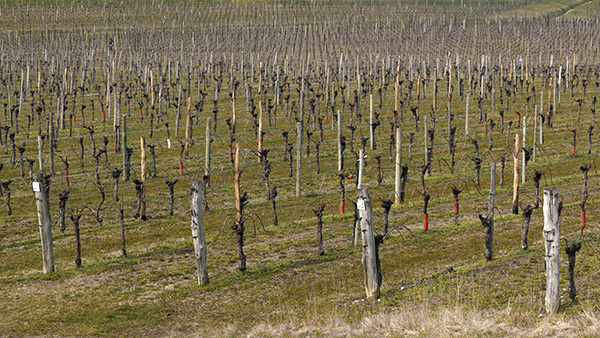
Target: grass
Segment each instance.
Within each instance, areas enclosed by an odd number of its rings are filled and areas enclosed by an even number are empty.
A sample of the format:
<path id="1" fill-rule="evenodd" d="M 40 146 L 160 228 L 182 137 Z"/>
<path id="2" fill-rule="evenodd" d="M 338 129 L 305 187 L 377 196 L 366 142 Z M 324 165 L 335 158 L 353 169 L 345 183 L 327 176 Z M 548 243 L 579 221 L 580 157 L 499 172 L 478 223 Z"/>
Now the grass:
<path id="1" fill-rule="evenodd" d="M 566 258 L 561 259 L 562 308 L 556 316 L 544 315 L 544 271 L 541 209 L 532 216 L 528 251 L 520 249 L 521 217 L 510 213 L 512 168 L 509 148 L 504 145 L 505 136 L 496 125 L 493 150 L 487 153 L 483 126 L 471 115 L 471 134 L 478 138 L 484 160 L 479 189 L 474 184 L 471 141 L 463 135 L 465 97 L 454 96 L 458 145 L 455 172 L 451 174 L 441 159 L 425 181 L 432 194 L 429 210 L 430 230 L 423 233 L 418 173 L 423 157 L 422 130 L 416 133 L 411 161 L 405 151 L 403 161 L 410 166 L 406 202 L 392 206 L 390 226 L 405 225 L 409 230 L 395 231 L 386 238 L 380 253 L 383 275 L 382 296 L 378 302 L 365 301 L 360 246 L 352 246 L 352 204 L 356 191 L 352 180 L 346 179 L 346 214 L 340 216 L 335 146 L 321 148 L 321 173 L 317 175 L 314 155 L 302 158 L 306 184 L 301 197 L 294 197 L 294 177 L 288 178 L 288 164 L 282 158 L 282 131 L 294 132 L 287 118 L 267 130 L 265 145 L 271 149 L 272 181 L 278 183 L 279 226 L 272 225 L 270 203 L 266 201 L 261 169 L 252 152 L 255 137 L 247 120 L 238 125 L 238 140 L 243 150 L 242 190 L 250 195 L 245 250 L 248 257 L 248 271 L 238 272 L 235 237 L 230 228 L 234 211 L 231 168 L 227 155 L 226 109 L 220 114 L 213 149 L 213 170 L 207 198 L 211 209 L 203 213 L 207 245 L 210 284 L 198 287 L 190 227 L 188 186 L 203 174 L 204 124 L 194 125 L 196 140 L 189 157 L 184 157 L 184 175 L 178 175 L 179 146 L 166 147 L 167 130 L 161 125 L 150 139 L 148 122 L 129 117 L 130 147 L 137 147 L 139 135 L 157 146 L 158 178 L 148 178 L 148 222 L 134 219 L 135 191 L 132 182 L 120 182 L 120 202 L 113 201 L 110 169 L 120 165 L 121 154 L 109 153 L 107 167 L 102 159 L 101 180 L 106 186 L 106 201 L 103 207 L 104 225 L 99 225 L 87 209 L 81 221 L 82 267 L 75 267 L 75 236 L 70 222 L 64 234 L 53 224 L 56 272 L 42 275 L 39 234 L 28 178 L 20 178 L 18 164 L 10 165 L 10 154 L 0 153 L 0 161 L 5 164 L 0 179 L 13 179 L 12 216 L 0 211 L 0 314 L 0 336 L 42 335 L 57 336 L 386 336 L 594 336 L 600 328 L 598 280 L 599 276 L 600 232 L 597 227 L 599 177 L 594 168 L 590 173 L 591 194 L 587 203 L 588 223 L 576 266 L 577 300 L 568 300 Z M 577 106 L 565 92 L 556 114 L 555 127 L 544 130 L 546 139 L 535 162 L 530 162 L 527 171 L 528 180 L 521 188 L 521 203 L 533 202 L 532 169 L 544 170 L 542 187 L 556 185 L 563 199 L 562 235 L 569 243 L 578 240 L 581 175 L 578 169 L 581 163 L 597 163 L 598 152 L 583 154 L 584 134 L 591 117 L 591 98 L 583 104 L 576 157 L 570 157 L 570 131 Z M 79 142 L 61 131 L 57 155 L 68 156 L 71 162 L 71 196 L 66 207 L 96 209 L 100 196 L 92 183 L 93 167 L 87 131 L 75 124 L 74 135 L 85 135 L 86 156 L 83 169 L 78 166 Z M 379 150 L 369 150 L 365 178 L 373 201 L 376 229 L 380 232 L 383 214 L 378 201 L 393 196 L 393 166 L 387 158 L 387 132 L 382 125 L 378 131 Z M 497 185 L 494 261 L 483 260 L 483 233 L 477 215 L 487 210 L 489 163 L 506 153 L 505 185 Z M 317 255 L 316 220 L 311 208 L 326 202 L 324 221 L 325 256 Z M 51 190 L 53 216 L 58 208 L 57 194 L 67 188 L 61 176 L 62 163 L 57 160 Z M 450 161 L 443 138 L 443 116 L 440 112 L 433 157 Z M 165 179 L 180 178 L 175 188 L 175 214 L 169 217 Z M 461 215 L 454 221 L 451 184 L 467 187 L 460 195 Z M 122 257 L 118 208 L 124 208 L 128 257 Z M 382 114 L 383 121 L 390 121 L 393 105 L 393 86 L 388 86 Z M 520 92 L 505 118 L 514 122 L 526 99 Z M 100 144 L 102 135 L 111 136 L 111 125 L 101 123 L 96 110 L 96 144 Z M 378 186 L 373 156 L 381 151 L 384 181 Z M 324 145 L 333 145 L 336 132 L 325 126 Z M 413 125 L 408 112 L 403 128 L 405 140 Z M 27 157 L 36 157 L 34 138 L 27 143 Z M 346 150 L 346 172 L 352 172 L 354 157 Z M 487 100 L 483 101 L 489 118 L 499 118 Z M 421 106 L 431 105 L 431 83 Z M 212 115 L 206 103 L 200 122 Z M 356 137 L 368 132 L 363 121 Z M 218 106 L 227 108 L 231 101 L 222 99 Z M 17 135 L 17 143 L 27 142 L 23 133 Z M 174 118 L 174 109 L 170 107 L 165 118 Z M 444 93 L 445 81 L 440 81 L 440 93 Z M 134 166 L 140 165 L 136 148 Z M 544 86 L 537 75 L 536 88 Z M 574 96 L 582 96 L 579 86 Z"/>

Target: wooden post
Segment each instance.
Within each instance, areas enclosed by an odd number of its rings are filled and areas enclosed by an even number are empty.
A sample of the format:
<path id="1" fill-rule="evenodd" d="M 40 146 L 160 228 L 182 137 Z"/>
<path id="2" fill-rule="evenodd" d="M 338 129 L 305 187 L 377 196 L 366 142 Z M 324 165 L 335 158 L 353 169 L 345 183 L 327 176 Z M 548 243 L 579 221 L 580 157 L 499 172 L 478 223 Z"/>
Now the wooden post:
<path id="1" fill-rule="evenodd" d="M 535 106 L 533 119 L 532 120 L 533 128 L 534 132 L 533 139 L 533 157 L 532 159 L 534 163 L 536 161 L 537 143 L 537 130 L 536 126 L 537 116 L 537 106 Z"/>
<path id="2" fill-rule="evenodd" d="M 239 271 L 246 271 L 246 256 L 243 250 L 244 228 L 243 207 L 247 202 L 247 198 L 245 192 L 243 196 L 240 193 L 240 183 L 241 171 L 239 165 L 240 150 L 239 143 L 236 143 L 234 165 L 234 183 L 236 215 L 236 221 L 232 227 L 236 233 L 239 259 Z"/>
<path id="3" fill-rule="evenodd" d="M 354 219 L 353 238 L 353 246 L 358 246 L 359 237 L 360 231 L 359 232 L 360 224 L 360 219 L 358 210 L 356 206 L 356 204 L 354 204 Z"/>
<path id="4" fill-rule="evenodd" d="M 54 173 L 54 128 L 53 115 L 52 110 L 50 110 L 49 115 L 50 115 L 49 120 L 49 129 L 48 133 L 49 147 L 49 151 L 50 171 L 52 173 Z"/>
<path id="5" fill-rule="evenodd" d="M 554 314 L 558 311 L 560 304 L 559 266 L 559 254 L 560 230 L 559 207 L 558 194 L 556 186 L 544 189 L 544 200 L 543 204 L 544 222 L 543 235 L 545 243 L 546 280 L 546 287 L 545 306 L 547 314 Z"/>
<path id="6" fill-rule="evenodd" d="M 206 244 L 204 234 L 202 215 L 203 203 L 202 201 L 203 191 L 205 189 L 203 180 L 197 180 L 192 182 L 190 189 L 191 209 L 191 226 L 193 243 L 194 243 L 195 258 L 198 271 L 198 284 L 203 285 L 208 284 L 209 281 L 207 265 L 207 255 Z"/>
<path id="7" fill-rule="evenodd" d="M 155 102 L 154 83 L 153 75 L 153 71 L 151 68 L 149 73 L 150 75 L 150 86 L 151 100 L 150 104 L 152 108 L 154 108 Z"/>
<path id="8" fill-rule="evenodd" d="M 526 178 L 526 160 L 525 162 L 526 153 L 524 150 L 522 153 L 522 162 L 521 179 L 521 183 L 525 184 Z M 526 114 L 523 118 L 522 124 L 523 132 L 522 144 L 522 148 L 526 149 L 526 140 L 527 120 L 527 116 Z"/>
<path id="9" fill-rule="evenodd" d="M 372 150 L 376 148 L 375 138 L 374 131 L 374 127 L 373 122 L 374 124 L 373 117 L 374 119 L 373 110 L 373 98 L 371 93 L 370 95 L 370 122 L 369 126 L 370 134 L 370 140 L 369 138 L 370 144 L 370 149 Z"/>
<path id="10" fill-rule="evenodd" d="M 262 160 L 262 146 L 263 114 L 263 108 L 262 85 L 262 69 L 263 65 L 261 61 L 259 64 L 259 80 L 258 91 L 259 97 L 258 108 L 259 110 L 258 121 L 257 146 L 258 160 L 259 164 Z M 300 158 L 300 156 L 297 157 Z"/>
<path id="11" fill-rule="evenodd" d="M 32 175 L 32 187 L 35 195 L 40 231 L 42 248 L 43 268 L 43 272 L 46 273 L 54 271 L 54 265 L 53 246 L 51 217 L 49 207 L 49 198 L 44 176 L 43 171 L 41 171 Z"/>
<path id="12" fill-rule="evenodd" d="M 399 204 L 401 202 L 400 198 L 401 188 L 401 174 L 402 170 L 401 165 L 401 159 L 402 153 L 401 146 L 402 148 L 401 139 L 401 129 L 397 127 L 396 132 L 396 148 L 395 171 L 395 204 Z"/>
<path id="13" fill-rule="evenodd" d="M 364 148 L 361 147 L 359 150 L 359 157 L 358 161 L 359 161 L 358 180 L 357 185 L 357 189 L 361 189 L 362 187 L 363 176 L 364 164 Z"/>
<path id="14" fill-rule="evenodd" d="M 469 108 L 470 96 L 470 92 L 471 90 L 469 85 L 469 89 L 467 89 L 466 107 L 465 114 L 465 134 L 468 138 L 469 134 Z"/>
<path id="15" fill-rule="evenodd" d="M 187 156 L 189 155 L 190 134 L 191 120 L 191 97 L 188 97 L 187 104 L 186 125 L 185 134 L 185 138 L 184 155 Z"/>
<path id="16" fill-rule="evenodd" d="M 338 148 L 337 146 L 338 152 L 338 171 L 341 172 L 343 168 L 342 167 L 342 162 L 343 164 L 342 157 L 343 155 L 341 147 L 342 147 L 341 142 L 341 111 L 337 111 L 337 142 Z"/>
<path id="17" fill-rule="evenodd" d="M 424 161 L 426 165 L 429 165 L 428 148 L 427 122 L 427 118 L 426 113 L 423 117 L 424 128 L 424 134 L 423 132 L 424 138 Z"/>
<path id="18" fill-rule="evenodd" d="M 181 85 L 179 85 L 178 88 L 178 97 L 177 102 L 178 102 L 176 111 L 175 128 L 176 138 L 179 138 L 179 123 L 181 115 Z"/>
<path id="19" fill-rule="evenodd" d="M 398 101 L 399 87 L 400 67 L 400 63 L 398 62 L 396 70 L 396 79 L 394 83 L 394 112 L 397 112 L 398 110 Z M 435 102 L 434 104 L 434 109 L 435 107 Z"/>
<path id="20" fill-rule="evenodd" d="M 297 164 L 296 173 L 296 197 L 300 197 L 301 193 L 301 178 L 302 156 L 302 147 L 303 129 L 303 125 L 301 121 L 299 121 L 296 126 L 297 132 L 297 147 L 296 166 Z"/>
<path id="21" fill-rule="evenodd" d="M 481 221 L 484 228 L 484 240 L 485 258 L 489 260 L 493 259 L 494 219 L 495 191 L 495 177 L 496 165 L 493 161 L 491 164 L 490 192 L 489 199 L 488 212 L 488 216 L 486 217 L 479 215 Z"/>
<path id="22" fill-rule="evenodd" d="M 122 151 L 123 168 L 123 172 L 125 172 L 128 165 L 127 139 L 127 116 L 124 114 L 122 114 L 122 124 L 121 128 L 122 140 L 122 146 L 121 153 Z M 123 175 L 123 181 L 126 181 L 128 179 L 127 175 Z"/>
<path id="23" fill-rule="evenodd" d="M 146 179 L 146 163 L 145 142 L 145 138 L 140 136 L 141 159 L 141 173 L 140 171 L 141 179 L 141 190 L 142 188 L 141 205 L 140 214 L 142 220 L 146 220 L 146 196 L 145 191 L 146 191 L 145 187 Z"/>
<path id="24" fill-rule="evenodd" d="M 205 172 L 207 188 L 210 184 L 210 180 L 211 160 L 211 119 L 209 116 L 207 119 L 206 129 L 205 148 Z"/>
<path id="25" fill-rule="evenodd" d="M 44 136 L 40 135 L 38 135 L 38 160 L 40 171 L 43 171 L 43 152 Z"/>
<path id="26" fill-rule="evenodd" d="M 520 146 L 519 135 L 517 132 L 515 135 L 515 142 L 513 154 L 513 160 L 514 164 L 513 169 L 513 189 L 512 210 L 512 214 L 518 214 L 518 200 L 519 178 L 519 156 Z"/>
<path id="27" fill-rule="evenodd" d="M 359 212 L 361 227 L 363 251 L 362 262 L 364 270 L 365 282 L 364 281 L 367 298 L 371 300 L 378 299 L 380 295 L 380 287 L 382 280 L 382 276 L 378 253 L 378 246 L 376 242 L 373 223 L 372 208 L 368 188 L 362 188 L 357 190 L 357 208 Z"/>
<path id="28" fill-rule="evenodd" d="M 544 142 L 543 129 L 542 116 L 542 112 L 540 107 L 539 124 L 539 143 L 541 146 Z M 540 102 L 540 106 L 541 108 L 541 104 Z"/>

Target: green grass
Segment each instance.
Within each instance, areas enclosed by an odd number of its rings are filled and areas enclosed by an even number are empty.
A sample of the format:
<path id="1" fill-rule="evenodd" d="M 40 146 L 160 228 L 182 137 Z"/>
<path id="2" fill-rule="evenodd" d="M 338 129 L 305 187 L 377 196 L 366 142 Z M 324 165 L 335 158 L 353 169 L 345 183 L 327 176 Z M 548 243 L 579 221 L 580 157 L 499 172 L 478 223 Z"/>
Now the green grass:
<path id="1" fill-rule="evenodd" d="M 405 203 L 392 206 L 390 226 L 407 226 L 388 235 L 380 250 L 383 279 L 381 299 L 376 302 L 365 301 L 360 246 L 352 246 L 352 201 L 356 193 L 354 181 L 346 178 L 346 215 L 338 214 L 340 200 L 336 169 L 335 132 L 327 123 L 321 153 L 321 174 L 317 174 L 313 146 L 310 157 L 303 157 L 303 196 L 294 197 L 294 177 L 288 178 L 288 163 L 282 159 L 282 131 L 289 131 L 293 141 L 293 125 L 287 118 L 268 128 L 264 146 L 273 149 L 269 156 L 272 166 L 271 180 L 279 187 L 277 202 L 279 225 L 273 225 L 260 165 L 256 163 L 252 125 L 243 120 L 238 125 L 237 141 L 243 150 L 242 188 L 251 198 L 246 210 L 252 217 L 246 222 L 245 251 L 248 256 L 248 271 L 238 272 L 235 237 L 230 227 L 235 216 L 231 168 L 227 153 L 227 128 L 223 122 L 229 113 L 227 80 L 221 93 L 219 120 L 213 145 L 213 170 L 208 194 L 209 210 L 203 213 L 208 255 L 209 285 L 198 286 L 190 227 L 188 187 L 204 173 L 204 121 L 212 114 L 209 100 L 194 129 L 196 140 L 184 162 L 184 175 L 178 175 L 179 144 L 166 148 L 167 129 L 161 124 L 150 139 L 148 118 L 141 122 L 134 111 L 129 118 L 129 146 L 134 148 L 132 177 L 139 177 L 139 136 L 156 145 L 158 178 L 147 178 L 149 221 L 134 220 L 135 192 L 132 182 L 120 182 L 120 202 L 113 201 L 110 169 L 119 166 L 122 154 L 108 153 L 109 167 L 101 159 L 101 182 L 106 185 L 106 200 L 101 210 L 105 224 L 98 224 L 88 208 L 95 210 L 100 197 L 93 183 L 93 163 L 87 131 L 75 123 L 73 134 L 85 136 L 86 156 L 83 169 L 79 167 L 79 142 L 61 130 L 51 190 L 53 222 L 58 208 L 58 194 L 66 188 L 58 155 L 69 156 L 71 181 L 68 215 L 75 209 L 84 209 L 81 223 L 82 267 L 75 267 L 75 235 L 69 220 L 64 234 L 53 224 L 56 272 L 42 275 L 41 250 L 34 200 L 27 175 L 21 179 L 18 164 L 10 165 L 10 155 L 0 151 L 0 161 L 5 164 L 0 179 L 11 179 L 13 216 L 7 216 L 3 205 L 0 214 L 0 335 L 108 336 L 371 336 L 390 335 L 477 336 L 577 334 L 592 336 L 599 325 L 600 291 L 597 287 L 600 232 L 597 227 L 598 201 L 597 150 L 584 154 L 593 88 L 588 86 L 588 100 L 583 104 L 575 158 L 570 155 L 571 131 L 577 102 L 570 103 L 568 92 L 564 93 L 555 117 L 555 126 L 545 130 L 545 143 L 527 169 L 527 182 L 521 186 L 521 204 L 533 202 L 532 169 L 544 170 L 542 187 L 556 185 L 563 199 L 562 236 L 570 243 L 578 239 L 581 180 L 579 165 L 591 162 L 588 222 L 576 268 L 577 301 L 568 299 L 565 255 L 561 261 L 562 309 L 556 317 L 544 316 L 544 255 L 541 235 L 543 218 L 541 208 L 533 213 L 527 251 L 520 249 L 521 216 L 510 214 L 512 187 L 512 148 L 505 146 L 506 135 L 494 128 L 494 148 L 487 153 L 487 139 L 476 117 L 476 101 L 471 101 L 471 135 L 478 139 L 483 162 L 480 188 L 475 188 L 472 141 L 464 136 L 464 109 L 467 97 L 453 96 L 458 145 L 455 172 L 450 173 L 445 163 L 450 161 L 445 140 L 444 98 L 439 94 L 433 172 L 425 180 L 432 196 L 429 206 L 430 231 L 422 231 L 422 203 L 418 174 L 423 160 L 422 119 L 414 141 L 412 160 L 408 160 L 408 134 L 414 129 L 410 112 L 405 112 L 403 161 L 410 166 Z M 393 106 L 393 86 L 389 85 L 382 109 L 376 109 L 385 123 L 377 131 L 379 150 L 367 150 L 365 181 L 373 201 L 376 231 L 381 231 L 383 213 L 379 199 L 393 198 L 393 165 L 387 157 L 389 123 Z M 497 168 L 497 210 L 495 220 L 494 260 L 483 259 L 483 233 L 477 214 L 486 212 L 490 179 L 489 163 L 503 154 L 507 155 L 503 186 L 498 184 L 501 168 Z M 325 256 L 317 255 L 316 218 L 311 210 L 325 202 L 324 225 Z M 112 147 L 112 121 L 102 124 L 95 109 L 96 145 L 107 134 Z M 168 216 L 168 196 L 165 179 L 180 178 L 175 188 L 175 215 Z M 128 257 L 122 257 L 118 208 L 124 207 Z M 523 111 L 526 95 L 520 92 L 504 118 L 516 123 L 516 111 Z M 451 185 L 467 187 L 460 195 L 460 216 L 454 221 Z M 552 2 L 533 2 L 519 12 L 550 11 L 555 7 Z M 29 142 L 21 132 L 16 143 L 27 142 L 26 157 L 36 158 L 34 127 Z M 374 155 L 382 153 L 383 183 L 377 185 Z M 486 98 L 483 106 L 489 117 L 498 120 L 499 102 L 494 111 Z M 347 148 L 345 155 L 347 173 L 354 171 L 354 157 Z M 428 83 L 421 107 L 430 107 L 432 84 Z M 361 135 L 369 134 L 364 121 L 356 133 L 355 148 Z M 248 119 L 243 98 L 237 104 L 242 119 Z M 174 119 L 174 108 L 170 106 L 164 119 Z M 86 95 L 86 103 L 96 98 L 96 92 Z M 440 80 L 440 94 L 446 90 L 446 82 Z M 543 88 L 539 73 L 534 85 Z M 575 0 L 566 6 L 578 11 Z M 528 146 L 533 135 L 528 127 Z M 574 97 L 583 95 L 578 86 Z M 298 99 L 293 87 L 291 100 Z M 49 103 L 53 94 L 45 95 Z"/>

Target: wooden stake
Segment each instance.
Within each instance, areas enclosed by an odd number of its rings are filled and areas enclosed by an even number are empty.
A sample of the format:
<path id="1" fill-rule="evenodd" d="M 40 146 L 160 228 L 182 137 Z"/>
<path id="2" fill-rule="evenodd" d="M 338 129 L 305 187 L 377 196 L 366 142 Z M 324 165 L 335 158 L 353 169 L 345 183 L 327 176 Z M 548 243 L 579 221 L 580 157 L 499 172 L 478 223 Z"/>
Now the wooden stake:
<path id="1" fill-rule="evenodd" d="M 396 132 L 396 148 L 395 171 L 395 204 L 400 204 L 401 182 L 401 170 L 402 172 L 401 163 L 402 150 L 401 135 L 401 129 L 397 127 Z"/>
<path id="2" fill-rule="evenodd" d="M 51 218 L 49 207 L 49 198 L 47 188 L 45 182 L 44 173 L 41 171 L 32 175 L 32 187 L 35 194 L 38 218 L 40 230 L 42 248 L 43 268 L 43 273 L 54 271 L 53 241 L 52 237 Z"/>
<path id="3" fill-rule="evenodd" d="M 303 125 L 301 121 L 299 121 L 296 126 L 297 132 L 297 145 L 296 168 L 296 197 L 300 197 L 301 193 L 301 178 L 302 156 L 302 147 L 303 129 Z"/>
<path id="4" fill-rule="evenodd" d="M 185 135 L 185 139 L 184 154 L 185 156 L 189 156 L 190 133 L 191 121 L 191 97 L 188 97 L 187 104 L 186 124 Z"/>
<path id="5" fill-rule="evenodd" d="M 359 163 L 358 178 L 357 189 L 361 189 L 362 187 L 363 176 L 364 164 L 364 148 L 361 147 L 359 150 L 359 160 L 358 158 Z"/>
<path id="6" fill-rule="evenodd" d="M 337 146 L 338 154 L 338 171 L 341 172 L 343 168 L 342 166 L 343 160 L 342 161 L 343 152 L 342 154 L 341 135 L 341 111 L 337 110 L 337 142 L 338 148 Z"/>
<path id="7" fill-rule="evenodd" d="M 519 161 L 520 141 L 520 137 L 517 132 L 515 135 L 515 142 L 513 154 L 513 160 L 514 164 L 513 169 L 513 189 L 512 210 L 512 214 L 518 214 L 518 200 L 519 178 Z"/>
<path id="8" fill-rule="evenodd" d="M 521 183 L 525 184 L 526 180 L 526 163 L 525 156 L 526 158 L 526 153 L 524 150 L 522 153 L 522 162 L 521 179 Z M 526 140 L 527 120 L 527 116 L 526 114 L 523 118 L 522 125 L 523 133 L 522 144 L 522 148 L 526 149 Z"/>
<path id="9" fill-rule="evenodd" d="M 210 186 L 210 182 L 211 160 L 211 142 L 212 144 L 211 135 L 211 119 L 209 116 L 207 119 L 206 129 L 205 146 L 205 173 L 207 185 L 207 187 Z"/>
<path id="10" fill-rule="evenodd" d="M 38 158 L 39 168 L 41 172 L 43 169 L 43 152 L 44 136 L 40 135 L 38 135 Z"/>
<path id="11" fill-rule="evenodd" d="M 243 216 L 243 206 L 246 202 L 246 200 L 242 201 L 242 197 L 240 194 L 240 183 L 241 171 L 239 167 L 239 143 L 236 143 L 234 165 L 234 183 L 236 210 L 236 221 L 232 227 L 236 233 L 238 249 L 239 259 L 239 271 L 246 271 L 246 257 L 243 251 L 244 221 Z"/>
<path id="12" fill-rule="evenodd" d="M 259 64 L 259 87 L 258 85 L 259 102 L 258 106 L 259 110 L 258 122 L 257 145 L 258 161 L 260 164 L 261 160 L 262 148 L 262 134 L 263 126 L 262 122 L 263 118 L 263 108 L 262 85 L 262 69 L 263 65 L 261 61 Z"/>
<path id="13" fill-rule="evenodd" d="M 376 149 L 375 137 L 374 132 L 375 131 L 374 126 L 373 101 L 373 97 L 371 93 L 370 95 L 370 120 L 369 125 L 370 137 L 369 142 L 370 140 L 370 148 L 371 150 Z"/>
<path id="14" fill-rule="evenodd" d="M 361 227 L 363 251 L 362 261 L 364 272 L 365 282 L 364 282 L 366 294 L 368 299 L 373 300 L 378 299 L 380 295 L 380 287 L 382 280 L 382 275 L 378 252 L 378 244 L 375 237 L 371 203 L 368 188 L 357 189 L 357 208 L 359 212 L 359 216 Z"/>
<path id="15" fill-rule="evenodd" d="M 205 189 L 203 180 L 195 180 L 190 187 L 191 211 L 191 226 L 193 243 L 194 243 L 195 258 L 198 271 L 198 283 L 201 285 L 206 285 L 209 281 L 207 265 L 207 256 L 206 243 L 204 235 L 203 221 L 202 217 L 203 201 L 202 203 L 203 190 Z"/>
<path id="16" fill-rule="evenodd" d="M 543 205 L 544 221 L 543 235 L 545 243 L 546 280 L 546 287 L 545 306 L 547 314 L 554 314 L 558 311 L 560 304 L 559 264 L 560 223 L 559 214 L 559 205 L 557 187 L 544 188 L 544 201 Z"/>
<path id="17" fill-rule="evenodd" d="M 141 164 L 141 173 L 140 171 L 141 179 L 141 190 L 142 188 L 141 204 L 140 215 L 142 220 L 147 220 L 146 213 L 146 193 L 145 195 L 146 190 L 145 186 L 146 180 L 146 161 L 145 142 L 145 138 L 140 136 Z"/>
<path id="18" fill-rule="evenodd" d="M 121 128 L 122 140 L 122 148 L 121 150 L 122 154 L 123 168 L 123 172 L 127 170 L 126 169 L 128 165 L 128 161 L 127 140 L 127 117 L 124 113 L 122 116 L 122 124 Z M 123 181 L 126 181 L 128 179 L 127 175 L 123 175 Z"/>

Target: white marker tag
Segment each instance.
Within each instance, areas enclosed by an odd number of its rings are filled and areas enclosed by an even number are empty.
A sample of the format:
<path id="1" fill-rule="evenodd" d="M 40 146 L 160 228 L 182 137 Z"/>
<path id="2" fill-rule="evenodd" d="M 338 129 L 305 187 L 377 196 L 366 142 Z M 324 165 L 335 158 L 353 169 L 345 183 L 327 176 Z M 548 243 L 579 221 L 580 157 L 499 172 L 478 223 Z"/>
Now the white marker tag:
<path id="1" fill-rule="evenodd" d="M 169 150 L 171 147 L 171 140 L 169 139 L 167 139 L 167 143 Z"/>
<path id="2" fill-rule="evenodd" d="M 357 209 L 360 210 L 366 210 L 365 205 L 364 199 L 361 198 L 357 200 Z"/>
<path id="3" fill-rule="evenodd" d="M 32 182 L 32 188 L 34 192 L 40 192 L 40 186 L 39 182 Z"/>

